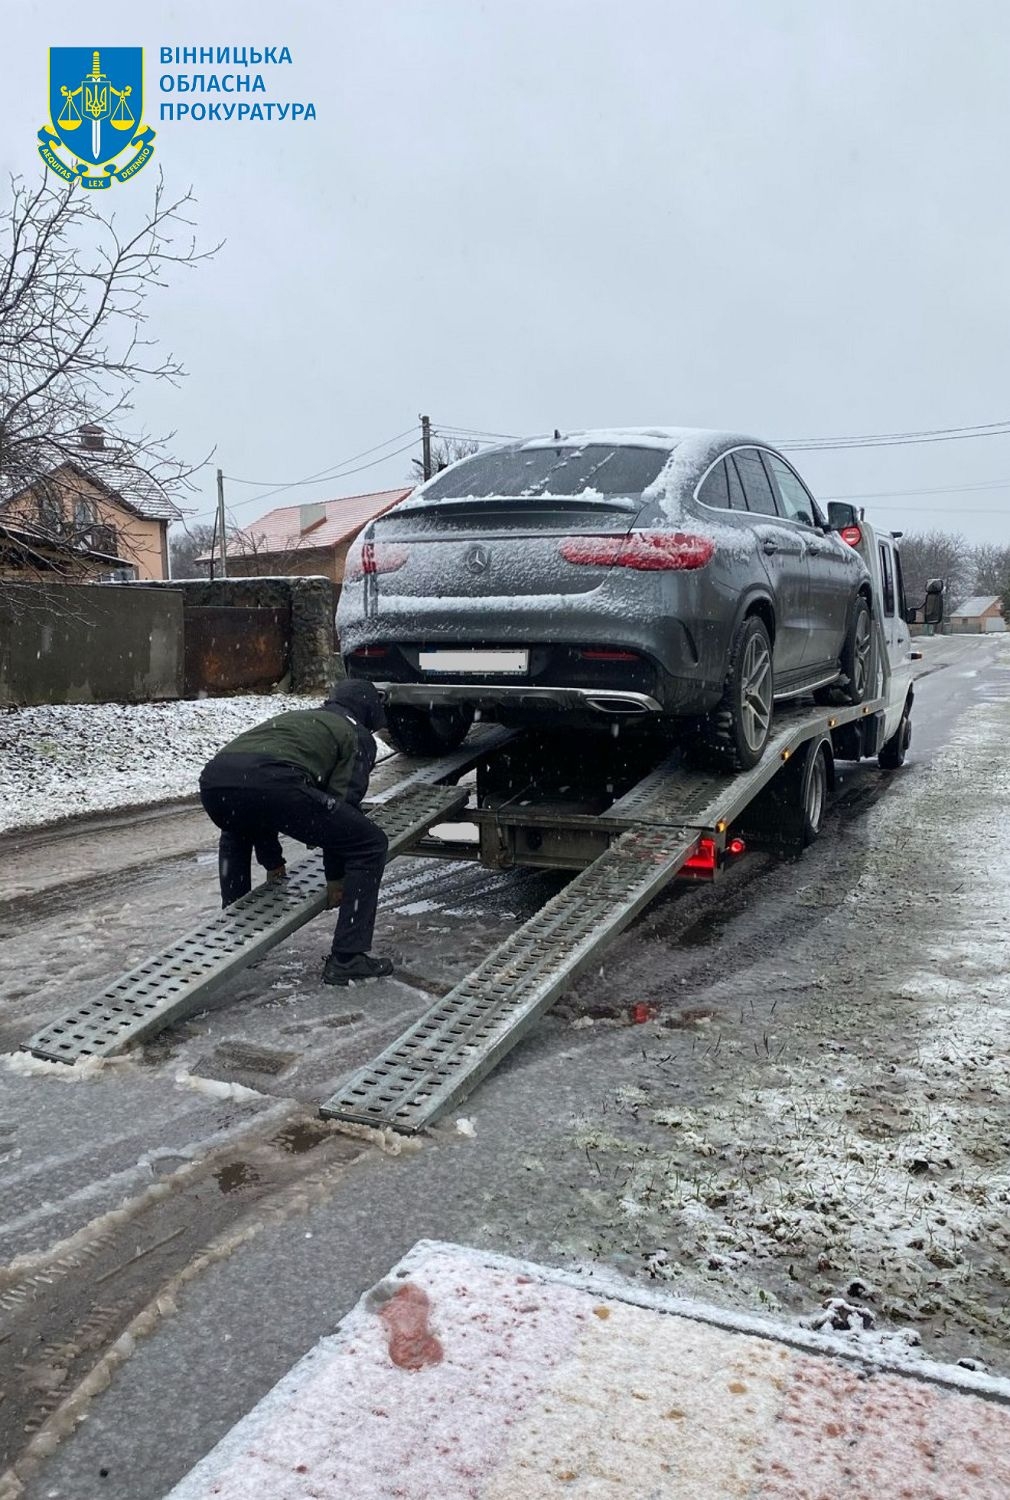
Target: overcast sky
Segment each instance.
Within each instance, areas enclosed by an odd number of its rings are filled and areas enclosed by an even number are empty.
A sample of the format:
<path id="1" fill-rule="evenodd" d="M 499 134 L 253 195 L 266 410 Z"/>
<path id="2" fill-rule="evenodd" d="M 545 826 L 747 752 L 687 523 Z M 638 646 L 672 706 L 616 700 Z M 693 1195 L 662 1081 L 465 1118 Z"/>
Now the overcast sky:
<path id="1" fill-rule="evenodd" d="M 154 430 L 177 429 L 179 454 L 193 460 L 213 447 L 227 476 L 280 483 L 321 471 L 412 426 L 422 410 L 439 423 L 513 434 L 588 426 L 659 423 L 738 428 L 775 440 L 958 427 L 1010 418 L 1010 9 L 1003 0 L 803 0 L 426 0 L 271 0 L 23 5 L 4 0 L 5 87 L 0 94 L 0 159 L 5 170 L 36 176 L 35 132 L 46 121 L 48 46 L 145 46 L 147 110 L 169 189 L 194 188 L 202 237 L 228 241 L 216 259 L 153 298 L 152 326 L 190 371 L 177 392 L 160 386 L 142 398 L 142 417 Z M 796 455 L 797 465 L 821 497 L 913 490 L 865 502 L 875 520 L 896 528 L 957 527 L 976 540 L 1010 538 L 1010 435 L 979 440 Z M 157 114 L 160 46 L 288 45 L 294 64 L 264 69 L 272 99 L 315 102 L 316 124 L 160 123 Z M 402 482 L 409 452 L 362 471 L 257 502 L 260 490 L 228 480 L 235 520 L 246 524 L 274 505 L 356 493 Z M 149 194 L 154 165 L 102 199 L 108 210 Z M 215 490 L 211 466 L 191 504 L 206 516 Z M 925 490 L 1000 482 L 1000 487 L 928 495 Z"/>

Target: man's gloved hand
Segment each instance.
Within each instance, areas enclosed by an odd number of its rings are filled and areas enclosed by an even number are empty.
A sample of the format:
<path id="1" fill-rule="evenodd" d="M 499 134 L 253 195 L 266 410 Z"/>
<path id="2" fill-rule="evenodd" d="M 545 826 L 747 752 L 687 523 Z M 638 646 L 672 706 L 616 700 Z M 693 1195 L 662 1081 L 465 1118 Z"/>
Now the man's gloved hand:
<path id="1" fill-rule="evenodd" d="M 273 869 L 267 871 L 266 879 L 268 883 L 276 883 L 285 879 L 287 875 L 286 864 L 282 862 L 280 865 Z"/>
<path id="2" fill-rule="evenodd" d="M 327 880 L 327 895 L 326 910 L 336 909 L 341 904 L 344 893 L 344 886 L 342 880 Z"/>

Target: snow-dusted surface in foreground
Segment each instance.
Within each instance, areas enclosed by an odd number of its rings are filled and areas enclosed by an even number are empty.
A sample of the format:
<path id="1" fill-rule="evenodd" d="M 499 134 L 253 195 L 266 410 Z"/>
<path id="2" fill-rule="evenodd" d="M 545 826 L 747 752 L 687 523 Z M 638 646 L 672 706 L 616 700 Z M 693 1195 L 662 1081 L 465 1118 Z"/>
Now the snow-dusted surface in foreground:
<path id="1" fill-rule="evenodd" d="M 1010 1336 L 1007 1132 L 1010 1017 L 1006 978 L 1010 957 L 1010 687 L 963 718 L 935 762 L 895 781 L 838 855 L 837 880 L 810 877 L 815 856 L 791 871 L 788 947 L 760 940 L 726 957 L 723 976 L 705 991 L 705 1008 L 644 1047 L 637 1085 L 623 1087 L 604 1120 L 587 1120 L 576 1140 L 594 1166 L 595 1233 L 572 1248 L 633 1259 L 653 1278 L 692 1292 L 777 1310 L 849 1298 L 869 1303 L 865 1316 L 910 1338 L 941 1336 L 973 1355 L 978 1337 L 1005 1351 Z M 852 1324 L 864 1314 L 827 1305 L 825 1315 Z M 747 1017 L 757 1008 L 763 1024 L 747 1029 Z"/>
<path id="2" fill-rule="evenodd" d="M 167 1500 L 244 1500 L 256 1494 L 283 1500 L 336 1497 L 414 1500 L 559 1500 L 565 1496 L 723 1500 L 743 1494 L 773 1500 L 875 1500 L 882 1495 L 914 1500 L 1003 1500 L 1010 1486 L 1010 1414 L 1005 1383 L 934 1368 L 943 1385 L 895 1374 L 875 1362 L 864 1369 L 831 1351 L 830 1341 L 779 1342 L 784 1331 L 752 1319 L 733 1324 L 717 1313 L 552 1271 L 454 1246 L 422 1243 L 345 1318 L 337 1335 L 322 1340 L 169 1496 Z"/>
<path id="3" fill-rule="evenodd" d="M 198 774 L 207 760 L 233 736 L 285 709 L 317 706 L 319 698 L 274 694 L 130 705 L 111 704 L 47 705 L 0 712 L 0 831 L 52 824 L 76 815 L 102 812 L 196 795 Z"/>

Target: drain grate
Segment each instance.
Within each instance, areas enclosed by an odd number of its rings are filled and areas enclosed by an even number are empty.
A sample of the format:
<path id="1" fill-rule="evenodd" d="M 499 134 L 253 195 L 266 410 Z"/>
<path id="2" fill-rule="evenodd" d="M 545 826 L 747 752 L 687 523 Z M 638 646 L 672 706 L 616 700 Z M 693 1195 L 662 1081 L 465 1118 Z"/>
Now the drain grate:
<path id="1" fill-rule="evenodd" d="M 414 1133 L 464 1098 L 537 1021 L 567 985 L 675 874 L 697 845 L 697 834 L 688 830 L 636 828 L 627 832 L 523 926 L 371 1063 L 355 1072 L 320 1109 L 323 1116 Z"/>
<path id="2" fill-rule="evenodd" d="M 260 886 L 186 936 L 106 987 L 101 993 L 39 1031 L 23 1047 L 41 1058 L 72 1063 L 84 1057 L 113 1055 L 203 1007 L 214 991 L 325 909 L 325 885 L 321 854 L 315 853 L 293 866 L 286 882 Z M 368 812 L 389 836 L 389 858 L 406 850 L 425 830 L 465 805 L 467 789 L 422 785 L 412 787 L 393 800 Z"/>

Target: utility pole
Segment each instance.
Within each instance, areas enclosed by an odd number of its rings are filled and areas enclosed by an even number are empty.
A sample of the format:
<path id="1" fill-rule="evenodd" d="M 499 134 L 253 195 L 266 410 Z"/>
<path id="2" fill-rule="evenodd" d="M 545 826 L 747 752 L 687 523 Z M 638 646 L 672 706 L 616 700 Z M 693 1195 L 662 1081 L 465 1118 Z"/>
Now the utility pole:
<path id="1" fill-rule="evenodd" d="M 218 467 L 217 472 L 217 520 L 220 548 L 220 578 L 227 578 L 226 536 L 225 525 L 224 486 L 223 471 Z"/>
<path id="2" fill-rule="evenodd" d="M 422 433 L 422 465 L 423 477 L 425 481 L 432 477 L 431 438 L 430 419 L 426 414 L 420 417 Z"/>

